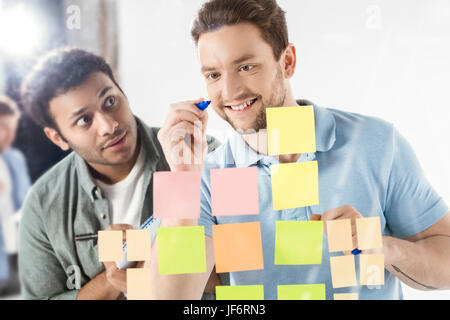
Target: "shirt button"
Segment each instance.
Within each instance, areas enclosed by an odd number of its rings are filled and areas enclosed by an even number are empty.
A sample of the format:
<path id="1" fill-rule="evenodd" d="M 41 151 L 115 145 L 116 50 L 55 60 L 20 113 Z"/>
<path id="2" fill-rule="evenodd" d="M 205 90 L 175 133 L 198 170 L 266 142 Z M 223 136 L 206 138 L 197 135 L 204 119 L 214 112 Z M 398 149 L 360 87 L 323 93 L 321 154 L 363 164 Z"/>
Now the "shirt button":
<path id="1" fill-rule="evenodd" d="M 103 213 L 101 213 L 100 216 L 103 220 L 104 219 L 106 218 L 106 215 Z"/>

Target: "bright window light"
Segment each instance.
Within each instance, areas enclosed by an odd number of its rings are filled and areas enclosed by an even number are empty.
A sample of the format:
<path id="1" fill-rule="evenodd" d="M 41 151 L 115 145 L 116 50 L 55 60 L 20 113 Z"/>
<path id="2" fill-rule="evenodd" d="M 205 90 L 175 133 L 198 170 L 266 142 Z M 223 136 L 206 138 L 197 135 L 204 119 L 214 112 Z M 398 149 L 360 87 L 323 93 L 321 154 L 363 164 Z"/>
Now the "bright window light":
<path id="1" fill-rule="evenodd" d="M 20 5 L 9 8 L 0 7 L 0 47 L 2 51 L 13 56 L 22 56 L 32 54 L 34 50 L 41 40 L 40 26 L 36 18 L 29 9 L 27 10 L 23 5 Z"/>

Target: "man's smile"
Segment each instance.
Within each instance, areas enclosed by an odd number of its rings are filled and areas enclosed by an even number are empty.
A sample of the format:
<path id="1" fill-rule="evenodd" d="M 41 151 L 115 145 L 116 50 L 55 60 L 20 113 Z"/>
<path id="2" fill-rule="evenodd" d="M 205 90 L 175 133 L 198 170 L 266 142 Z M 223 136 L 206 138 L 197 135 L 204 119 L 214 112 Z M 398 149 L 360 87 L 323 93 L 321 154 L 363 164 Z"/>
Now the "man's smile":
<path id="1" fill-rule="evenodd" d="M 249 110 L 254 104 L 257 100 L 257 98 L 254 98 L 243 102 L 241 102 L 238 104 L 231 105 L 227 105 L 224 107 L 233 112 L 241 112 Z"/>

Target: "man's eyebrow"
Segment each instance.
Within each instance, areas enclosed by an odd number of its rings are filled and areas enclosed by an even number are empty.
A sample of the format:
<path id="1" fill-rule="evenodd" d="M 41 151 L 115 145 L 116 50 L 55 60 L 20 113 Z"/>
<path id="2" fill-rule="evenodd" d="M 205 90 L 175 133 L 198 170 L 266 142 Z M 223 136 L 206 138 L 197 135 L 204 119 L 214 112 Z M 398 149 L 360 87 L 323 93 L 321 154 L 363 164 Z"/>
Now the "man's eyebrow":
<path id="1" fill-rule="evenodd" d="M 208 72 L 216 70 L 216 68 L 212 67 L 202 67 L 201 70 L 202 73 Z"/>
<path id="2" fill-rule="evenodd" d="M 70 119 L 74 118 L 84 113 L 88 108 L 89 107 L 83 107 L 75 111 L 71 114 Z"/>
<path id="3" fill-rule="evenodd" d="M 233 65 L 238 65 L 245 61 L 255 58 L 256 57 L 252 54 L 247 54 L 237 59 L 232 62 Z M 201 72 L 203 73 L 207 72 L 214 71 L 217 69 L 213 67 L 209 67 L 205 66 L 201 68 Z"/>
<path id="4" fill-rule="evenodd" d="M 100 92 L 99 97 L 100 98 L 101 98 L 111 89 L 112 89 L 111 85 L 110 87 L 106 87 Z"/>
<path id="5" fill-rule="evenodd" d="M 235 65 L 241 64 L 242 62 L 255 58 L 255 56 L 251 54 L 247 54 L 233 61 L 232 63 Z"/>

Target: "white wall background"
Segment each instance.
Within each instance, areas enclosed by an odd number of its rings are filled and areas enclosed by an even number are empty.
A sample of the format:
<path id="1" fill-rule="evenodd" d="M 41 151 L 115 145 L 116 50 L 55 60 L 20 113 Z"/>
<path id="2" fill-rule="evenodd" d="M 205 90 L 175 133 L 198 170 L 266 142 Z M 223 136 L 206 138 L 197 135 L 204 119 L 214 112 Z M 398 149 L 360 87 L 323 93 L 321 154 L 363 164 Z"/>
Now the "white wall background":
<path id="1" fill-rule="evenodd" d="M 414 148 L 429 179 L 439 193 L 450 203 L 450 135 L 449 131 L 450 109 L 450 1 L 446 0 L 338 0 L 279 0 L 280 6 L 286 11 L 291 43 L 296 45 L 299 63 L 292 84 L 296 97 L 309 99 L 320 105 L 379 117 L 394 123 Z M 118 0 L 119 26 L 119 67 L 120 81 L 129 98 L 135 113 L 151 125 L 159 126 L 163 123 L 168 105 L 174 102 L 206 96 L 194 45 L 190 37 L 190 25 L 203 0 Z M 450 299 L 450 291 L 426 292 L 417 291 L 406 287 L 404 291 L 406 299 Z M 209 132 L 223 141 L 229 127 L 210 110 Z"/>

